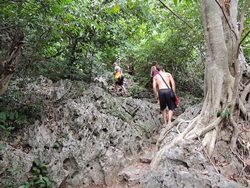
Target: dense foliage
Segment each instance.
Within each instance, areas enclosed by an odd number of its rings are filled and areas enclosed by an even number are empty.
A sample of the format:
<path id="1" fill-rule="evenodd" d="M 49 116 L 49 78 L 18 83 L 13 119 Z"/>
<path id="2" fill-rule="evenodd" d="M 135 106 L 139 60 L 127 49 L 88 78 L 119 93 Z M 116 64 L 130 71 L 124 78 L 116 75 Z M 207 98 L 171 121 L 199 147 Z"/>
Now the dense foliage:
<path id="1" fill-rule="evenodd" d="M 62 78 L 81 79 L 88 80 L 101 74 L 104 74 L 112 70 L 112 62 L 116 61 L 120 62 L 125 71 L 135 76 L 135 80 L 144 85 L 149 82 L 149 69 L 153 60 L 157 60 L 161 64 L 177 78 L 180 85 L 184 90 L 190 90 L 192 82 L 198 82 L 202 79 L 203 65 L 202 61 L 203 55 L 203 40 L 200 14 L 198 4 L 193 4 L 187 8 L 186 5 L 181 4 L 177 7 L 170 3 L 169 6 L 174 8 L 175 13 L 187 21 L 193 27 L 191 28 L 175 16 L 159 2 L 153 1 L 90 1 L 74 1 L 70 0 L 50 1 L 38 0 L 40 1 L 26 0 L 21 1 L 4 1 L 0 6 L 1 27 L 0 32 L 2 53 L 7 57 L 7 49 L 2 47 L 8 42 L 7 35 L 9 28 L 13 30 L 22 30 L 26 36 L 26 42 L 25 49 L 23 53 L 22 64 L 19 71 L 23 74 L 34 75 L 42 74 L 54 80 Z"/>

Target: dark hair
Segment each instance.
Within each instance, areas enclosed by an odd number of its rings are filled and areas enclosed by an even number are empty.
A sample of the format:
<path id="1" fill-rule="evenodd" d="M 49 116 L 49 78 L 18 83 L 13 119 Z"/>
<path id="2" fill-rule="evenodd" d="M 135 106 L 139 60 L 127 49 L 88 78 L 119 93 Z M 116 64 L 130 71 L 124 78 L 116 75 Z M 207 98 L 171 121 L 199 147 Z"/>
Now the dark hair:
<path id="1" fill-rule="evenodd" d="M 152 62 L 153 66 L 157 65 L 159 63 L 156 61 L 154 61 Z"/>
<path id="2" fill-rule="evenodd" d="M 163 66 L 159 65 L 155 68 L 159 71 L 160 71 L 164 70 Z"/>

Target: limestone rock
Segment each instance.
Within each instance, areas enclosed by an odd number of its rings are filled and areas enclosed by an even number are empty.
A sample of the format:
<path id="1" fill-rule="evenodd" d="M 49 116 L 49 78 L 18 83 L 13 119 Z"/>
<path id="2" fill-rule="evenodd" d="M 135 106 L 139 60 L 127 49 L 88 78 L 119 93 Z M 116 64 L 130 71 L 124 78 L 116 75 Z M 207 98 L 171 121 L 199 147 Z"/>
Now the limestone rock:
<path id="1" fill-rule="evenodd" d="M 27 83 L 27 96 L 29 91 L 37 96 L 38 100 L 41 100 L 48 105 L 41 118 L 36 121 L 33 125 L 29 125 L 21 134 L 21 139 L 17 141 L 19 145 L 29 147 L 28 153 L 10 146 L 6 142 L 4 147 L 0 152 L 2 160 L 0 160 L 0 174 L 6 172 L 9 168 L 22 169 L 15 174 L 17 181 L 26 180 L 29 174 L 34 159 L 38 159 L 42 162 L 47 162 L 48 176 L 52 183 L 52 187 L 59 187 L 76 188 L 81 186 L 98 185 L 110 185 L 114 182 L 117 175 L 122 169 L 131 164 L 137 159 L 137 155 L 142 149 L 144 145 L 143 137 L 150 138 L 154 131 L 158 131 L 160 126 L 160 120 L 152 109 L 157 107 L 146 101 L 129 97 L 115 97 L 103 88 L 94 83 L 90 84 L 79 82 L 73 82 L 69 80 L 62 80 L 55 83 L 41 76 L 34 82 Z"/>

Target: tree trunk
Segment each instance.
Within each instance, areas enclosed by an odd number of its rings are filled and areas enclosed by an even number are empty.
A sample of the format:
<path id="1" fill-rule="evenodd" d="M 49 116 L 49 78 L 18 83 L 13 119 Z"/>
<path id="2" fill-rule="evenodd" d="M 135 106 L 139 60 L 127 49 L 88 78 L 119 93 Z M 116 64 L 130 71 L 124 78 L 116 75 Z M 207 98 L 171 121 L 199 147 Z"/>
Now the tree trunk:
<path id="1" fill-rule="evenodd" d="M 211 157 L 215 148 L 219 129 L 226 123 L 227 123 L 233 127 L 232 132 L 228 132 L 232 139 L 231 144 L 231 149 L 235 149 L 238 132 L 238 127 L 233 115 L 235 110 L 240 110 L 235 108 L 242 104 L 241 111 L 245 111 L 244 119 L 249 118 L 245 105 L 250 93 L 249 89 L 250 87 L 248 82 L 248 87 L 244 81 L 244 76 L 249 75 L 249 68 L 244 59 L 243 53 L 239 49 L 241 30 L 238 30 L 237 24 L 238 6 L 238 0 L 227 1 L 229 0 L 201 0 L 201 5 L 205 35 L 206 45 L 206 62 L 204 84 L 204 102 L 201 111 L 191 122 L 183 132 L 168 145 L 165 145 L 157 154 L 151 164 L 152 169 L 157 169 L 160 163 L 161 157 L 165 151 L 170 149 L 181 142 L 184 139 L 202 138 L 202 147 L 210 158 Z M 245 91 L 244 99 L 240 100 L 240 89 Z M 243 87 L 239 88 L 241 82 Z"/>
<path id="2" fill-rule="evenodd" d="M 206 57 L 205 80 L 204 103 L 197 124 L 193 130 L 188 133 L 186 137 L 195 137 L 194 134 L 210 125 L 213 125 L 213 131 L 206 133 L 203 143 L 203 147 L 205 147 L 209 156 L 211 156 L 214 149 L 216 138 L 216 131 L 221 123 L 225 116 L 229 116 L 229 110 L 234 99 L 233 99 L 235 76 L 236 69 L 231 65 L 238 64 L 236 52 L 237 50 L 237 38 L 236 40 L 237 31 L 236 24 L 233 24 L 231 18 L 237 15 L 237 10 L 231 11 L 233 9 L 225 10 L 223 5 L 216 3 L 216 1 L 206 0 L 202 0 L 201 5 L 203 16 L 203 23 L 205 32 L 206 46 Z M 201 134 L 197 135 L 201 137 Z"/>
<path id="3" fill-rule="evenodd" d="M 0 95 L 2 95 L 7 89 L 9 81 L 10 81 L 13 74 L 14 73 L 19 62 L 21 57 L 21 53 L 23 48 L 25 37 L 24 33 L 19 30 L 18 30 L 13 33 L 12 32 L 8 32 L 9 34 L 13 34 L 13 36 L 10 36 L 8 37 L 12 39 L 11 44 L 9 50 L 9 57 L 7 60 L 0 62 Z"/>

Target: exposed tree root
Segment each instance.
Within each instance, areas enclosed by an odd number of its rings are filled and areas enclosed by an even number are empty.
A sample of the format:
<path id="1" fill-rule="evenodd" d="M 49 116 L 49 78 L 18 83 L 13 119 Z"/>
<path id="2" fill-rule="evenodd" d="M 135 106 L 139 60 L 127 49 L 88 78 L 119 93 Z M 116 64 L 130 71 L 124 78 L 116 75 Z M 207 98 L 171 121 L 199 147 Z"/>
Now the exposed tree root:
<path id="1" fill-rule="evenodd" d="M 162 156 L 165 152 L 172 148 L 176 146 L 184 140 L 184 136 L 191 130 L 194 128 L 196 120 L 199 116 L 198 115 L 180 135 L 173 140 L 170 144 L 166 145 L 157 152 L 156 155 L 151 163 L 151 167 L 154 171 L 155 170 L 159 167 Z M 165 131 L 164 130 L 164 134 L 161 134 L 159 139 L 157 143 L 158 144 L 160 144 L 165 137 L 167 132 L 169 131 L 169 129 Z M 174 121 L 171 126 L 171 128 L 175 125 L 179 123 L 180 122 L 185 122 L 182 120 L 176 120 L 175 124 Z"/>
<path id="2" fill-rule="evenodd" d="M 157 152 L 156 155 L 152 161 L 150 165 L 151 167 L 151 169 L 156 170 L 157 170 L 160 164 L 161 159 L 164 153 L 170 149 L 178 145 L 182 140 L 184 139 L 180 137 L 176 137 L 169 145 L 166 145 Z"/>
<path id="3" fill-rule="evenodd" d="M 203 150 L 210 162 L 213 166 L 217 173 L 219 174 L 219 172 L 215 165 L 211 159 L 211 158 L 206 151 L 206 149 L 202 147 Z M 200 138 L 198 136 L 199 141 L 201 142 Z M 202 146 L 202 143 L 201 144 Z"/>
<path id="4" fill-rule="evenodd" d="M 184 123 L 190 123 L 192 121 L 185 121 L 183 120 L 179 122 L 176 129 L 179 134 L 182 133 L 179 131 L 179 127 L 182 123 L 186 122 Z"/>
<path id="5" fill-rule="evenodd" d="M 218 117 L 213 121 L 212 121 L 206 128 L 205 125 L 198 126 L 204 117 L 200 114 L 197 116 L 191 121 L 186 121 L 182 119 L 177 118 L 176 121 L 172 122 L 169 126 L 169 127 L 162 131 L 160 136 L 157 142 L 157 145 L 160 146 L 160 145 L 164 139 L 173 127 L 177 125 L 177 129 L 179 134 L 179 136 L 174 139 L 170 144 L 165 145 L 158 151 L 151 164 L 151 168 L 153 169 L 157 169 L 159 167 L 162 156 L 165 152 L 179 144 L 184 140 L 189 139 L 194 139 L 199 138 L 204 135 L 205 135 L 202 141 L 202 147 L 206 152 L 206 154 L 210 157 L 212 156 L 217 138 L 218 135 L 219 125 L 227 116 L 225 111 L 229 108 L 229 104 L 228 106 L 226 106 L 224 110 L 219 117 Z M 189 123 L 188 125 L 183 132 L 178 131 L 179 126 L 184 123 Z M 233 135 L 233 141 L 230 143 L 234 143 L 237 137 L 238 132 L 237 128 L 234 128 L 235 132 Z M 233 127 L 236 126 L 233 122 L 234 122 L 232 118 L 231 122 L 233 125 Z M 204 129 L 199 130 L 201 126 Z"/>
<path id="6" fill-rule="evenodd" d="M 232 116 L 231 114 L 230 119 L 230 121 L 233 127 L 233 132 L 231 140 L 231 144 L 230 147 L 232 151 L 235 151 L 236 149 L 236 143 L 239 133 L 239 129 L 237 125 Z"/>
<path id="7" fill-rule="evenodd" d="M 242 157 L 236 152 L 231 150 L 233 154 L 237 157 L 239 161 L 241 161 L 243 165 L 243 169 L 241 170 L 241 174 L 240 175 L 242 176 L 244 171 L 247 166 L 250 166 L 250 162 L 243 159 L 243 157 Z"/>
<path id="8" fill-rule="evenodd" d="M 187 135 L 186 139 L 194 139 L 203 135 L 207 133 L 212 130 L 220 124 L 223 119 L 223 118 L 224 117 L 220 116 L 217 118 L 211 123 L 206 127 L 201 130 L 196 131 L 198 132 L 194 131 L 195 132 L 191 134 L 190 132 L 189 135 Z"/>
<path id="9" fill-rule="evenodd" d="M 170 124 L 164 129 L 162 130 L 156 144 L 159 148 L 162 142 L 171 130 L 172 128 L 178 124 L 183 123 L 184 121 L 183 119 L 177 118 L 175 121 Z"/>
<path id="10" fill-rule="evenodd" d="M 249 109 L 247 112 L 247 110 L 243 103 L 241 99 L 239 99 L 239 103 L 238 101 L 239 107 L 243 115 L 244 116 L 248 119 L 250 119 L 250 114 Z"/>

